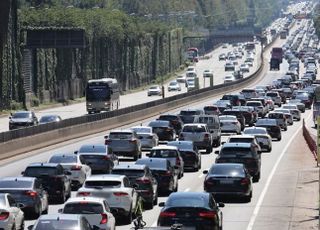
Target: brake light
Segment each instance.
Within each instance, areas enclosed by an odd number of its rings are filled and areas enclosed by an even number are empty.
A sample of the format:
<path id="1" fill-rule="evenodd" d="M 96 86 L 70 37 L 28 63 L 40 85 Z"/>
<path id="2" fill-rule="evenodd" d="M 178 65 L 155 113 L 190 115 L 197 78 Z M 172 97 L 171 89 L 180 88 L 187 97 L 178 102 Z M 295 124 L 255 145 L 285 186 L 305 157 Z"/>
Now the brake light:
<path id="1" fill-rule="evenodd" d="M 74 165 L 76 166 L 72 166 L 71 169 L 71 170 L 76 171 L 77 171 L 81 170 L 82 166 L 80 165 Z"/>
<path id="2" fill-rule="evenodd" d="M 128 194 L 124 192 L 114 192 L 113 194 L 116 196 L 128 196 Z"/>
<path id="3" fill-rule="evenodd" d="M 176 215 L 176 213 L 174 212 L 161 212 L 160 215 L 160 217 L 175 217 Z"/>
<path id="4" fill-rule="evenodd" d="M 81 196 L 89 196 L 90 194 L 90 192 L 80 192 L 76 195 Z"/>
<path id="5" fill-rule="evenodd" d="M 101 218 L 100 224 L 106 224 L 108 221 L 108 215 L 104 213 L 101 214 L 102 220 Z"/>
<path id="6" fill-rule="evenodd" d="M 26 195 L 34 198 L 35 197 L 39 194 L 38 193 L 34 191 L 28 191 L 27 190 Z"/>
<path id="7" fill-rule="evenodd" d="M 135 180 L 140 183 L 146 184 L 150 183 L 150 180 L 147 178 L 139 178 Z"/>
<path id="8" fill-rule="evenodd" d="M 5 220 L 9 217 L 10 213 L 8 212 L 1 212 L 0 215 L 0 220 Z"/>
<path id="9" fill-rule="evenodd" d="M 248 185 L 249 183 L 249 179 L 247 178 L 243 178 L 242 180 L 241 178 L 240 184 L 243 185 Z"/>
<path id="10" fill-rule="evenodd" d="M 111 143 L 113 141 L 109 140 L 105 140 L 105 145 L 107 145 Z"/>
<path id="11" fill-rule="evenodd" d="M 137 142 L 137 140 L 130 140 L 129 143 L 134 144 L 138 143 Z"/>
<path id="12" fill-rule="evenodd" d="M 199 215 L 198 213 L 199 217 L 208 218 L 216 218 L 217 214 L 215 211 L 207 211 L 205 212 L 200 212 Z"/>

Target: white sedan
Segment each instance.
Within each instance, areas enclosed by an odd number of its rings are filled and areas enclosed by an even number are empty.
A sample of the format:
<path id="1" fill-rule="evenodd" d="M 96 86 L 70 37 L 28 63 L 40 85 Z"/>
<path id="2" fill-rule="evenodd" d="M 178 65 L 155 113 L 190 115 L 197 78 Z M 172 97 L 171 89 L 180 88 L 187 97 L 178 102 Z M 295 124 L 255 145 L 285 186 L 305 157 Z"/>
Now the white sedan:
<path id="1" fill-rule="evenodd" d="M 83 160 L 81 155 L 77 154 L 62 154 L 60 153 L 52 155 L 48 161 L 48 163 L 60 163 L 64 170 L 72 172 L 71 173 L 70 177 L 71 181 L 71 185 L 76 188 L 81 186 L 83 184 L 87 177 L 91 176 L 91 169 L 88 165 L 84 164 L 85 160 L 84 159 Z"/>
<path id="2" fill-rule="evenodd" d="M 159 141 L 159 138 L 157 134 L 153 133 L 152 128 L 148 126 L 138 126 L 130 128 L 136 132 L 141 142 L 141 149 L 145 150 L 149 150 L 158 145 Z"/>
<path id="3" fill-rule="evenodd" d="M 168 86 L 168 90 L 169 92 L 172 91 L 181 91 L 181 87 L 179 83 L 176 81 L 171 81 Z"/>
<path id="4" fill-rule="evenodd" d="M 78 190 L 77 196 L 87 196 L 100 197 L 106 199 L 110 207 L 111 211 L 115 211 L 119 217 L 123 217 L 126 224 L 131 224 L 133 216 L 135 215 L 134 210 L 138 209 L 137 208 L 138 200 L 138 196 L 135 185 L 131 186 L 129 180 L 126 176 L 122 175 L 103 174 L 101 175 L 95 175 L 88 178 L 87 179 L 84 184 L 83 187 Z"/>
<path id="5" fill-rule="evenodd" d="M 19 204 L 15 201 L 11 195 L 7 193 L 2 193 L 4 194 L 0 194 L 0 229 L 10 230 L 13 229 L 24 229 L 24 212 L 19 208 L 23 208 L 23 204 Z"/>
<path id="6" fill-rule="evenodd" d="M 64 206 L 64 208 L 59 210 L 59 213 L 68 214 L 80 214 L 85 217 L 89 222 L 91 226 L 97 226 L 101 229 L 110 230 L 115 230 L 115 226 L 116 222 L 114 217 L 106 200 L 102 198 L 94 197 L 77 197 L 68 199 Z"/>
<path id="7" fill-rule="evenodd" d="M 243 72 L 249 72 L 250 71 L 249 66 L 250 65 L 245 64 L 241 64 L 240 66 L 240 70 Z"/>
<path id="8" fill-rule="evenodd" d="M 154 95 L 159 96 L 163 95 L 162 94 L 162 91 L 160 86 L 156 85 L 152 86 L 148 89 L 147 95 L 150 96 Z"/>
<path id="9" fill-rule="evenodd" d="M 221 131 L 223 133 L 235 133 L 240 134 L 241 132 L 241 125 L 239 121 L 238 121 L 236 116 L 230 115 L 223 115 L 219 116 Z"/>
<path id="10" fill-rule="evenodd" d="M 224 83 L 226 84 L 227 83 L 234 82 L 236 80 L 234 76 L 235 75 L 229 74 L 231 75 L 226 75 L 224 78 Z"/>
<path id="11" fill-rule="evenodd" d="M 243 130 L 243 134 L 248 135 L 254 135 L 262 151 L 271 152 L 272 150 L 272 139 L 265 127 L 248 127 Z"/>

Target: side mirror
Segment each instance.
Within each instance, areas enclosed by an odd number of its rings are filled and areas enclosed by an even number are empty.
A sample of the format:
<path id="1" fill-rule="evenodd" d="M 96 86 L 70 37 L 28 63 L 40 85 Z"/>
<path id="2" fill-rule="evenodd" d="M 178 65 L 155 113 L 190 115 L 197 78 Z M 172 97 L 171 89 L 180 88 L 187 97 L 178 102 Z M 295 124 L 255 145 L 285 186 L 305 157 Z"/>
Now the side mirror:
<path id="1" fill-rule="evenodd" d="M 208 170 L 204 170 L 203 173 L 204 174 L 208 174 Z"/>
<path id="2" fill-rule="evenodd" d="M 77 150 L 73 152 L 75 153 L 73 154 L 78 154 L 79 151 Z"/>
<path id="3" fill-rule="evenodd" d="M 150 152 L 146 153 L 146 156 L 149 157 L 150 156 Z"/>
<path id="4" fill-rule="evenodd" d="M 9 116 L 9 120 L 13 119 L 12 118 L 12 116 Z"/>
<path id="5" fill-rule="evenodd" d="M 21 175 L 24 175 L 25 172 L 23 171 L 22 170 Z"/>
<path id="6" fill-rule="evenodd" d="M 164 207 L 165 203 L 163 202 L 161 202 L 157 205 L 160 207 Z"/>
<path id="7" fill-rule="evenodd" d="M 73 174 L 69 171 L 64 171 L 64 174 L 70 176 Z"/>
<path id="8" fill-rule="evenodd" d="M 107 135 L 103 137 L 106 139 L 108 139 L 108 135 Z"/>
<path id="9" fill-rule="evenodd" d="M 219 152 L 221 151 L 217 150 L 213 153 L 215 154 L 219 154 Z"/>
<path id="10" fill-rule="evenodd" d="M 132 188 L 137 189 L 138 187 L 138 185 L 137 184 L 133 184 L 132 187 Z"/>
<path id="11" fill-rule="evenodd" d="M 34 225 L 31 225 L 27 227 L 28 230 L 32 230 Z"/>
<path id="12" fill-rule="evenodd" d="M 226 143 L 225 141 L 222 141 L 221 144 L 222 145 Z"/>
<path id="13" fill-rule="evenodd" d="M 218 207 L 222 207 L 221 208 L 225 207 L 225 204 L 221 202 L 219 202 L 218 205 Z"/>
<path id="14" fill-rule="evenodd" d="M 25 208 L 25 205 L 23 203 L 19 203 L 18 202 L 17 207 L 21 209 Z"/>
<path id="15" fill-rule="evenodd" d="M 175 164 L 174 169 L 178 169 L 180 168 L 176 165 Z"/>
<path id="16" fill-rule="evenodd" d="M 63 211 L 63 209 L 58 209 L 58 213 L 62 213 Z"/>

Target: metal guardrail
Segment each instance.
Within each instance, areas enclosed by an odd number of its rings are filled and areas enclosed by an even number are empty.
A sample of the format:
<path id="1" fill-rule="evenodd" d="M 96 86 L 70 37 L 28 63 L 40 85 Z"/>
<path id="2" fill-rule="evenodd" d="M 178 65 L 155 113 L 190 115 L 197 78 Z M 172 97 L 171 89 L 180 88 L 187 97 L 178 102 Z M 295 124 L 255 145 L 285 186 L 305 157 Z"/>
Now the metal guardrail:
<path id="1" fill-rule="evenodd" d="M 260 68 L 250 76 L 227 84 L 222 84 L 204 88 L 198 90 L 180 94 L 175 95 L 170 97 L 149 102 L 128 107 L 113 111 L 102 113 L 90 115 L 85 115 L 78 117 L 71 118 L 62 120 L 61 122 L 55 123 L 51 123 L 14 130 L 12 130 L 0 133 L 0 143 L 4 143 L 13 140 L 26 137 L 40 134 L 45 133 L 51 131 L 83 124 L 85 123 L 94 122 L 110 118 L 118 117 L 119 116 L 133 112 L 157 106 L 170 102 L 171 102 L 187 97 L 204 93 L 212 90 L 214 96 L 215 90 L 225 88 L 227 91 L 230 87 L 238 85 L 242 83 L 249 82 L 253 79 L 259 74 L 262 69 L 263 63 L 263 49 L 261 55 L 261 64 Z M 271 46 L 275 39 L 263 48 L 264 50 Z"/>

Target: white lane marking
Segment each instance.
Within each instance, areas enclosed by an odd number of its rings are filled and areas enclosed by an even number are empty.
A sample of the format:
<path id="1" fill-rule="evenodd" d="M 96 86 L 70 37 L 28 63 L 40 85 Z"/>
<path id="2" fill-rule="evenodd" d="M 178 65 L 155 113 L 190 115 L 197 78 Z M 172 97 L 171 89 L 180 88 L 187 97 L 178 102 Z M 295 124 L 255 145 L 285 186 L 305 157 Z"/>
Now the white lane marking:
<path id="1" fill-rule="evenodd" d="M 156 227 L 157 225 L 157 221 L 155 221 L 152 225 L 151 227 Z"/>
<path id="2" fill-rule="evenodd" d="M 270 173 L 266 183 L 260 196 L 254 210 L 246 230 L 252 230 L 257 216 L 261 207 L 263 201 L 269 187 L 272 179 L 281 160 L 285 154 L 291 143 L 294 139 L 298 133 L 300 130 L 301 132 L 301 127 L 297 129 L 297 130 L 291 138 L 283 150 L 280 156 L 277 160 L 273 168 L 272 169 L 271 173 Z"/>
<path id="3" fill-rule="evenodd" d="M 190 191 L 190 188 L 187 188 L 183 191 L 186 192 Z"/>

